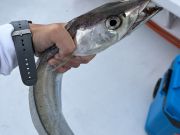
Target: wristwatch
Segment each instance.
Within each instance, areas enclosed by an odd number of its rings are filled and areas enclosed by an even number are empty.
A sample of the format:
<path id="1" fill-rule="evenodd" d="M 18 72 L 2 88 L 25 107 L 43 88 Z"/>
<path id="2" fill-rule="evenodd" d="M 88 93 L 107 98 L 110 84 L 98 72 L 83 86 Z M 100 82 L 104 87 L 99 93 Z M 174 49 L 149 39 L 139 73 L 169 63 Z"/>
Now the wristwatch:
<path id="1" fill-rule="evenodd" d="M 37 76 L 36 67 L 34 56 L 34 52 L 32 38 L 32 34 L 30 30 L 29 24 L 30 22 L 26 20 L 22 20 L 20 21 L 14 21 L 10 23 L 14 26 L 14 30 L 12 33 L 12 37 L 14 44 L 16 52 L 19 68 L 21 76 L 21 78 L 24 84 L 28 86 L 31 86 L 35 84 L 37 80 Z"/>

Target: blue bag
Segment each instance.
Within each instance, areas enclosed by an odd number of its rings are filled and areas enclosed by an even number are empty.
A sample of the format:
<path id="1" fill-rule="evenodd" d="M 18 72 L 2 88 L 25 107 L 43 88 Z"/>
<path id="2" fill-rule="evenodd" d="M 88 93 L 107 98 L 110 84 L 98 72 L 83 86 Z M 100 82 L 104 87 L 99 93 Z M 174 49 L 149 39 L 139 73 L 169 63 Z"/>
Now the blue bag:
<path id="1" fill-rule="evenodd" d="M 180 135 L 180 54 L 174 61 L 172 64 L 171 69 L 168 70 L 162 79 L 159 80 L 155 88 L 154 95 L 153 93 L 154 99 L 154 100 L 150 107 L 149 113 L 148 116 L 146 123 L 146 127 L 145 128 L 148 134 L 149 135 Z"/>

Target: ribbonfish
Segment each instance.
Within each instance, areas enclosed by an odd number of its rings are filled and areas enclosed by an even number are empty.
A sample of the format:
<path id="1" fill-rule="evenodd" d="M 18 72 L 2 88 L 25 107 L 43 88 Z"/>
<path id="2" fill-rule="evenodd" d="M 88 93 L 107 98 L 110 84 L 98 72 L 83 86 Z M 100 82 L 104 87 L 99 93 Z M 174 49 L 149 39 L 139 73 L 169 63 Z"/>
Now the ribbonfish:
<path id="1" fill-rule="evenodd" d="M 106 49 L 116 43 L 136 29 L 137 27 L 146 22 L 161 10 L 162 8 L 150 3 L 150 0 L 121 0 L 121 1 L 109 3 L 103 5 L 91 11 L 76 18 L 71 21 L 65 26 L 67 30 L 73 38 L 76 45 L 76 49 L 72 55 L 73 56 L 85 56 L 97 54 L 102 51 Z M 47 60 L 57 53 L 58 49 L 54 46 L 53 46 L 42 54 L 38 61 L 37 66 L 37 75 L 38 79 L 36 84 L 30 88 L 29 100 L 30 104 L 30 109 L 33 122 L 39 134 L 40 135 L 73 135 L 73 132 L 66 121 L 64 117 L 62 112 L 61 99 L 61 88 L 62 74 L 59 74 L 48 65 Z"/>

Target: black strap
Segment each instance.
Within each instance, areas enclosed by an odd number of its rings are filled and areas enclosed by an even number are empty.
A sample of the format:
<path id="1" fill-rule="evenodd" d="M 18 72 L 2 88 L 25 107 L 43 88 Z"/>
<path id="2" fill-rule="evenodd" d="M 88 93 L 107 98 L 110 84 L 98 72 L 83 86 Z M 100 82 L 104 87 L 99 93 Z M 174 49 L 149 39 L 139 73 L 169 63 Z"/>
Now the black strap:
<path id="1" fill-rule="evenodd" d="M 12 37 L 14 42 L 17 58 L 19 67 L 22 80 L 25 85 L 30 86 L 34 85 L 36 83 L 37 79 L 37 75 L 35 62 L 34 57 L 34 53 L 32 39 L 32 35 L 30 31 L 29 24 L 29 22 L 25 20 L 21 21 L 11 22 L 14 28 L 14 32 L 12 32 Z"/>

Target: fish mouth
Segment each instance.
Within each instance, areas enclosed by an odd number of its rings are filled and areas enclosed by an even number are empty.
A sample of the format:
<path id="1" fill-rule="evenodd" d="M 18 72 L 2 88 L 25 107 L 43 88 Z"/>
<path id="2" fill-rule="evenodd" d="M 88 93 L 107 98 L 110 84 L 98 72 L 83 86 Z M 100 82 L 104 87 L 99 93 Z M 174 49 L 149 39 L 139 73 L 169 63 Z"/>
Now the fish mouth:
<path id="1" fill-rule="evenodd" d="M 139 7 L 138 15 L 136 20 L 133 24 L 129 31 L 131 32 L 135 30 L 140 26 L 143 24 L 144 24 L 148 21 L 155 15 L 163 9 L 163 8 L 158 6 L 153 3 L 150 2 L 150 0 L 144 0 L 144 2 L 140 5 L 139 5 L 138 9 Z"/>

